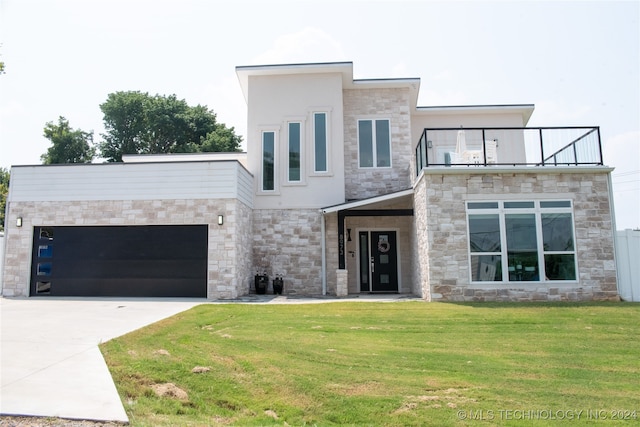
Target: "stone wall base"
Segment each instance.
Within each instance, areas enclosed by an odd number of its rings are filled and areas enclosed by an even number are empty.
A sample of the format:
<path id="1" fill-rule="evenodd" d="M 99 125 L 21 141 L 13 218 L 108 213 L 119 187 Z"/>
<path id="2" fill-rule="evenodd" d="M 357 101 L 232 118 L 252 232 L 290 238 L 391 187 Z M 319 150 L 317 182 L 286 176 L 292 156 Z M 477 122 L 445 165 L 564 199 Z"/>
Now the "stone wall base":
<path id="1" fill-rule="evenodd" d="M 530 288 L 483 288 L 472 288 L 458 287 L 450 285 L 437 285 L 433 287 L 431 295 L 433 301 L 478 302 L 548 302 L 571 301 L 619 301 L 620 299 L 616 291 L 604 292 L 582 287 L 557 287 L 539 288 L 534 285 Z"/>
<path id="2" fill-rule="evenodd" d="M 348 295 L 348 270 L 344 269 L 337 269 L 336 272 L 337 277 L 336 296 L 340 297 Z"/>

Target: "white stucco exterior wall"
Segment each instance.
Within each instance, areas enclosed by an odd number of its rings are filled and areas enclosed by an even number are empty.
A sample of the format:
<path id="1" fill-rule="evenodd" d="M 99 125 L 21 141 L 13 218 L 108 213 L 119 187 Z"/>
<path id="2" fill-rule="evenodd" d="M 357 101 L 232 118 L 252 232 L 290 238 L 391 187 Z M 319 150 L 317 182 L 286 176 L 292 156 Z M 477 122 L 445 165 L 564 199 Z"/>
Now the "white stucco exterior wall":
<path id="1" fill-rule="evenodd" d="M 342 77 L 339 72 L 327 74 L 292 74 L 261 76 L 249 76 L 248 81 L 249 92 L 248 103 L 248 132 L 247 139 L 249 168 L 255 174 L 254 187 L 256 209 L 279 209 L 316 208 L 344 202 L 343 123 Z M 313 116 L 314 112 L 327 112 L 328 173 L 314 173 Z M 288 122 L 302 122 L 301 161 L 301 182 L 287 183 L 288 133 Z M 262 131 L 274 131 L 276 135 L 275 190 L 270 192 L 262 192 Z"/>

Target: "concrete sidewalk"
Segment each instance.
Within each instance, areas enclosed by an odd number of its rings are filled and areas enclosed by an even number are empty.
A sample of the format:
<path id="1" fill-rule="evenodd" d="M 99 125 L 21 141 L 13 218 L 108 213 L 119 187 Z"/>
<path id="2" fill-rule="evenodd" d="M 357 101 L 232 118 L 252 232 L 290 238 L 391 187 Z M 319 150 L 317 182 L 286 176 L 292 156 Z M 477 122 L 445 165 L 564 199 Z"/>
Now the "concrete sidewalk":
<path id="1" fill-rule="evenodd" d="M 236 300 L 214 302 L 203 299 L 188 299 L 56 298 L 0 299 L 0 414 L 37 416 L 87 420 L 128 422 L 128 418 L 98 345 L 104 342 L 186 310 L 197 305 L 210 303 L 302 304 L 338 302 L 344 301 L 385 302 L 418 298 L 405 295 L 360 295 L 343 298 L 327 297 L 302 297 L 263 295 L 250 295 Z"/>
<path id="2" fill-rule="evenodd" d="M 129 421 L 102 355 L 97 346 L 101 343 L 206 302 L 206 300 L 186 299 L 182 300 L 152 299 L 69 299 L 47 298 L 12 299 L 0 298 L 0 318 L 1 322 L 0 349 L 0 414 L 56 417 L 74 419 L 121 421 Z"/>

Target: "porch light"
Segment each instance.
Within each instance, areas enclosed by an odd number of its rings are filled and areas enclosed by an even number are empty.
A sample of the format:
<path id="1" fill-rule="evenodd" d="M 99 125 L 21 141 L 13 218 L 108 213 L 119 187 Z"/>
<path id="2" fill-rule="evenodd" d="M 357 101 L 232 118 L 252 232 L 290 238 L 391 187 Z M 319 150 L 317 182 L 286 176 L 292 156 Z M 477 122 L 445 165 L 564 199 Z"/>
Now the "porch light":
<path id="1" fill-rule="evenodd" d="M 427 140 L 427 148 L 432 148 L 433 145 L 431 140 Z"/>
<path id="2" fill-rule="evenodd" d="M 22 217 L 17 217 L 16 222 L 16 226 L 18 227 L 22 227 L 23 220 Z"/>
<path id="3" fill-rule="evenodd" d="M 218 215 L 218 225 L 223 225 L 224 218 L 223 215 Z"/>

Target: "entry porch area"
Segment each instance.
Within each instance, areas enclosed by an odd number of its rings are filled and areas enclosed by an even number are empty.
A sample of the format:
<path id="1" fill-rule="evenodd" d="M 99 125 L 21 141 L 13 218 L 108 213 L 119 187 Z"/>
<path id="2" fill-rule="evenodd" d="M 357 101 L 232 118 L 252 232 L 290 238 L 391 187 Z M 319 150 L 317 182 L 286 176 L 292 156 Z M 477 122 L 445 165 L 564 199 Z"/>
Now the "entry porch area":
<path id="1" fill-rule="evenodd" d="M 335 243 L 327 248 L 330 266 L 337 262 L 336 279 L 336 296 L 360 294 L 391 293 L 413 294 L 412 283 L 412 258 L 411 253 L 413 230 L 413 189 L 407 189 L 402 191 L 366 199 L 351 201 L 339 205 L 323 208 L 322 212 L 327 221 L 337 221 L 337 240 L 329 238 L 328 241 Z"/>

